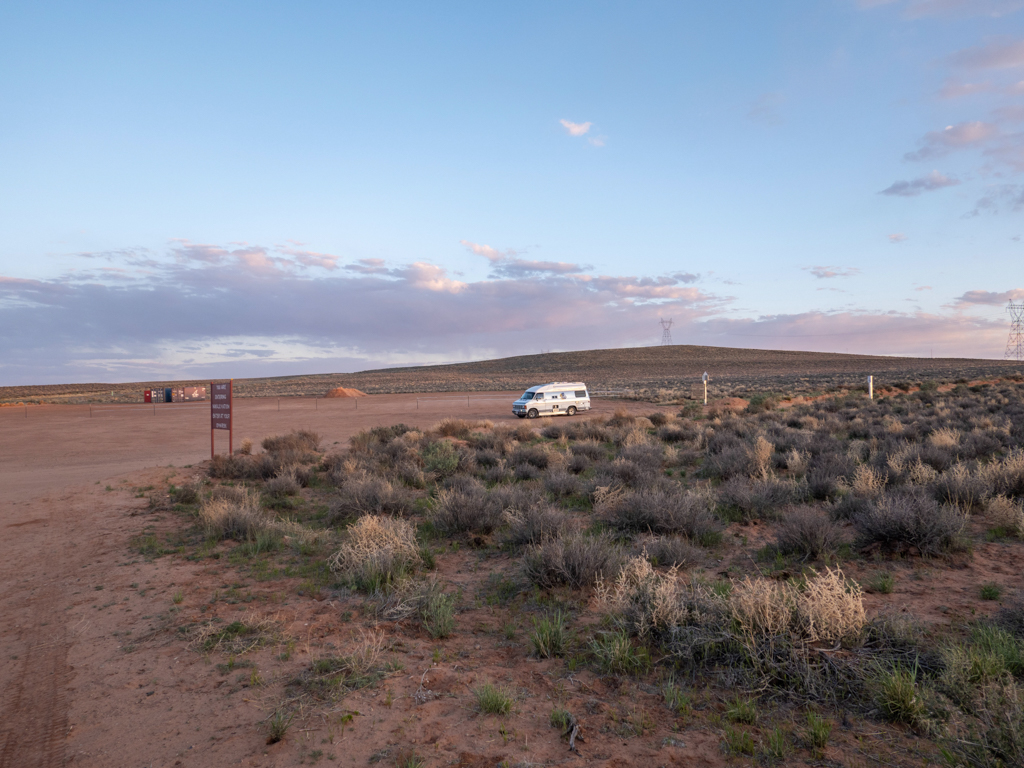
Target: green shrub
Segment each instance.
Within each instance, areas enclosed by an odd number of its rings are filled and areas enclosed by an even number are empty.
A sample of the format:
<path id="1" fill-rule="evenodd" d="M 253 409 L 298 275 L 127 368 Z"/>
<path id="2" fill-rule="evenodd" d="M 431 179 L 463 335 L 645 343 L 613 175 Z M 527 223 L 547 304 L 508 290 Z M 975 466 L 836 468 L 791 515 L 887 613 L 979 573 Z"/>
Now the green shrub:
<path id="1" fill-rule="evenodd" d="M 534 628 L 530 635 L 531 642 L 537 655 L 542 658 L 548 658 L 560 656 L 565 652 L 567 644 L 567 636 L 564 615 L 558 610 L 550 619 L 546 617 L 538 621 L 534 618 Z"/>
<path id="2" fill-rule="evenodd" d="M 981 586 L 980 591 L 980 597 L 984 600 L 997 600 L 1002 596 L 1003 590 L 1000 585 L 993 583 L 988 583 Z"/>
<path id="3" fill-rule="evenodd" d="M 437 585 L 433 585 L 428 591 L 420 608 L 420 612 L 424 627 L 433 639 L 441 639 L 449 637 L 454 631 L 455 625 L 455 612 L 456 594 L 444 594 Z"/>
<path id="4" fill-rule="evenodd" d="M 727 726 L 725 730 L 725 746 L 729 754 L 754 756 L 755 752 L 755 745 L 752 735 L 746 731 Z"/>
<path id="5" fill-rule="evenodd" d="M 806 715 L 807 730 L 808 740 L 816 750 L 822 750 L 827 744 L 833 727 L 832 723 L 816 713 L 812 711 L 808 711 Z"/>
<path id="6" fill-rule="evenodd" d="M 634 646 L 628 634 L 622 631 L 614 633 L 605 633 L 592 641 L 590 649 L 602 670 L 608 673 L 639 675 L 645 673 L 651 666 L 650 652 L 646 648 Z"/>
<path id="7" fill-rule="evenodd" d="M 757 722 L 757 709 L 755 701 L 737 696 L 728 703 L 726 710 L 726 715 L 727 719 L 734 723 L 741 723 L 753 725 Z"/>
<path id="8" fill-rule="evenodd" d="M 917 685 L 918 668 L 916 664 L 912 671 L 896 667 L 877 670 L 874 682 L 876 701 L 883 716 L 892 722 L 915 725 L 921 721 L 925 713 L 925 705 Z"/>
<path id="9" fill-rule="evenodd" d="M 455 473 L 459 463 L 459 453 L 453 444 L 446 440 L 442 440 L 430 443 L 423 448 L 421 454 L 426 470 L 435 474 L 440 478 L 445 478 Z"/>
<path id="10" fill-rule="evenodd" d="M 474 690 L 478 706 L 484 714 L 506 715 L 510 713 L 513 705 L 513 697 L 507 689 L 488 683 Z"/>

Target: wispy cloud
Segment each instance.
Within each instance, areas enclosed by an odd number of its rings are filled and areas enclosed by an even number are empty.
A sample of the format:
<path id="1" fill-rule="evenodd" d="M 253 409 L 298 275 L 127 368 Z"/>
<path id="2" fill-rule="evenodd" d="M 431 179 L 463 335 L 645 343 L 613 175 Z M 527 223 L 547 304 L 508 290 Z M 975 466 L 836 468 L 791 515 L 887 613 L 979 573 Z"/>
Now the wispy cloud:
<path id="1" fill-rule="evenodd" d="M 592 125 L 592 122 L 576 123 L 562 118 L 559 122 L 565 129 L 569 135 L 576 137 L 583 136 L 589 132 Z"/>
<path id="2" fill-rule="evenodd" d="M 884 6 L 895 5 L 901 7 L 906 18 L 915 19 L 937 16 L 988 17 L 997 18 L 1011 14 L 1024 8 L 1024 1 L 1020 0 L 857 0 L 857 5 L 862 9 L 869 9 Z"/>
<path id="3" fill-rule="evenodd" d="M 955 150 L 981 145 L 998 135 L 998 129 L 996 125 L 982 121 L 971 121 L 947 126 L 942 131 L 932 131 L 926 134 L 919 142 L 922 146 L 919 150 L 907 153 L 905 159 L 913 161 L 919 161 L 943 156 Z"/>
<path id="4" fill-rule="evenodd" d="M 769 92 L 760 95 L 748 111 L 747 116 L 752 120 L 770 125 L 779 125 L 782 121 L 780 110 L 784 100 L 781 94 L 774 92 Z"/>
<path id="5" fill-rule="evenodd" d="M 898 244 L 907 240 L 907 236 L 903 233 L 893 233 L 888 235 L 888 239 L 890 243 L 894 244 Z"/>
<path id="6" fill-rule="evenodd" d="M 841 278 L 852 277 L 860 274 L 861 269 L 852 267 L 820 266 L 815 266 L 811 267 L 803 267 L 804 271 L 808 271 L 814 276 L 820 279 Z"/>
<path id="7" fill-rule="evenodd" d="M 949 61 L 953 66 L 970 70 L 997 70 L 1024 67 L 1024 40 L 1016 40 L 1005 38 L 998 38 L 989 41 L 982 45 L 964 49 L 950 56 Z"/>
<path id="8" fill-rule="evenodd" d="M 460 243 L 473 253 L 485 257 L 492 264 L 492 275 L 509 278 L 522 277 L 544 273 L 561 274 L 561 275 L 579 273 L 590 267 L 573 263 L 529 260 L 519 258 L 520 251 L 513 249 L 499 250 L 488 245 L 475 243 L 467 240 L 460 240 Z"/>
<path id="9" fill-rule="evenodd" d="M 884 195 L 908 197 L 917 196 L 923 193 L 957 185 L 960 183 L 957 179 L 949 177 L 934 169 L 929 175 L 906 181 L 897 181 L 879 193 Z"/>
<path id="10" fill-rule="evenodd" d="M 999 305 L 1004 304 L 1011 300 L 1018 300 L 1024 298 L 1024 289 L 1012 289 L 1001 292 L 994 292 L 982 290 L 974 290 L 968 291 L 954 300 L 953 304 L 957 306 L 980 305 Z"/>
<path id="11" fill-rule="evenodd" d="M 941 99 L 955 99 L 982 93 L 989 93 L 997 89 L 991 82 L 970 83 L 966 83 L 955 80 L 947 80 L 939 91 L 937 96 Z"/>

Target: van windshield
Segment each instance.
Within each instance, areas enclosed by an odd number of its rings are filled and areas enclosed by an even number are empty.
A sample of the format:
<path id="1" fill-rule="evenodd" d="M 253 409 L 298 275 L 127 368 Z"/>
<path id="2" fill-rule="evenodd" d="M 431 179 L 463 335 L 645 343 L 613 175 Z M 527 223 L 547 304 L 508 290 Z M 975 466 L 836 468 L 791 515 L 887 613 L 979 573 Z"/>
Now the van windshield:
<path id="1" fill-rule="evenodd" d="M 535 393 L 530 391 L 528 391 L 524 393 L 520 399 L 526 401 L 533 399 Z"/>

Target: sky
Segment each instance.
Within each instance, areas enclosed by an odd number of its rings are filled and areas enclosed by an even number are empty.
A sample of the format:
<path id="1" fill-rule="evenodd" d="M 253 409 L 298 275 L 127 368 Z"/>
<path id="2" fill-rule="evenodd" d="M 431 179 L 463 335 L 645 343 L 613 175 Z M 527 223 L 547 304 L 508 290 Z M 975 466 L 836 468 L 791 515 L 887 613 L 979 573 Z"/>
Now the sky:
<path id="1" fill-rule="evenodd" d="M 365 3 L 313 2 L 43 3 L 8 0 L 0 5 L 0 385 L 286 375 L 482 359 L 540 352 L 659 344 L 668 319 L 674 343 L 913 356 L 1002 358 L 1009 329 L 1008 300 L 1024 300 L 1024 0 L 821 0 L 757 2 Z"/>

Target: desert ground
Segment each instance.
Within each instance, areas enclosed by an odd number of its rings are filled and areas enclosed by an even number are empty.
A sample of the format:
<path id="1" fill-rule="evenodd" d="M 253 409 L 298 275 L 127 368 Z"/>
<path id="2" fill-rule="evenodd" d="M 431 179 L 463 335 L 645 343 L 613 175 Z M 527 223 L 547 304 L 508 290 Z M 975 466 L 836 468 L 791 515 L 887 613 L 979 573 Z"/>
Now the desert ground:
<path id="1" fill-rule="evenodd" d="M 351 399 L 236 399 L 234 457 L 218 434 L 218 460 L 210 462 L 208 405 L 32 405 L 0 409 L 0 614 L 1 766 L 210 766 L 373 765 L 394 766 L 687 765 L 1020 765 L 1024 756 L 1023 513 L 1024 386 L 1017 380 L 991 378 L 884 390 L 874 403 L 858 392 L 792 398 L 719 399 L 708 408 L 595 398 L 593 412 L 571 418 L 518 421 L 509 412 L 514 393 L 486 391 L 436 396 L 397 394 Z M 371 560 L 357 547 L 387 533 Z"/>

